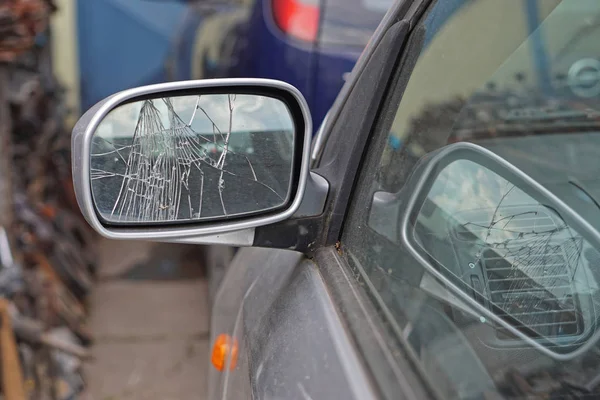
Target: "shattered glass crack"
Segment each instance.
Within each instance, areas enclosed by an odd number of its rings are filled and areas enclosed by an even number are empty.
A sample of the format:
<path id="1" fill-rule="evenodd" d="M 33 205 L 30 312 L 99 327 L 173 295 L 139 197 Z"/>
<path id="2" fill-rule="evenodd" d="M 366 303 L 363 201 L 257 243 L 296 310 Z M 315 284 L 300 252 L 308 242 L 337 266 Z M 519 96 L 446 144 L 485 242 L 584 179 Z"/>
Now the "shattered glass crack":
<path id="1" fill-rule="evenodd" d="M 92 186 L 96 186 L 95 195 L 110 199 L 111 204 L 103 214 L 105 218 L 117 222 L 155 222 L 187 220 L 235 215 L 269 209 L 282 204 L 286 201 L 290 165 L 285 165 L 280 154 L 268 149 L 270 135 L 251 132 L 234 132 L 234 120 L 236 116 L 236 94 L 226 95 L 226 128 L 220 127 L 211 113 L 223 108 L 223 104 L 213 105 L 209 111 L 200 102 L 214 95 L 196 96 L 188 123 L 181 117 L 171 98 L 142 100 L 134 131 L 126 144 L 97 135 L 94 139 L 91 174 Z M 111 197 L 95 182 L 112 178 L 121 179 L 117 194 Z M 192 127 L 197 119 L 207 119 L 213 132 L 203 135 Z M 253 141 L 251 146 L 234 150 L 232 144 L 234 137 Z M 257 143 L 265 148 L 259 153 L 266 156 L 263 160 L 253 153 Z M 248 196 L 247 201 L 240 200 L 240 192 Z"/>

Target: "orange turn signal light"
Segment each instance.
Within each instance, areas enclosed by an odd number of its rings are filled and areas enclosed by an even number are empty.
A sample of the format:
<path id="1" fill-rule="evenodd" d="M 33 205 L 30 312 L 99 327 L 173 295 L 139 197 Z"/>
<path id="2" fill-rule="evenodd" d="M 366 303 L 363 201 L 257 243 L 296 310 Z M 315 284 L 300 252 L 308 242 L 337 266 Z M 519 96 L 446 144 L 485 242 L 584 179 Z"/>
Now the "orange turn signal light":
<path id="1" fill-rule="evenodd" d="M 238 348 L 238 343 L 237 339 L 227 334 L 219 334 L 217 337 L 213 346 L 211 360 L 214 367 L 219 371 L 223 371 L 226 367 L 229 361 L 229 369 L 233 370 L 237 364 Z"/>

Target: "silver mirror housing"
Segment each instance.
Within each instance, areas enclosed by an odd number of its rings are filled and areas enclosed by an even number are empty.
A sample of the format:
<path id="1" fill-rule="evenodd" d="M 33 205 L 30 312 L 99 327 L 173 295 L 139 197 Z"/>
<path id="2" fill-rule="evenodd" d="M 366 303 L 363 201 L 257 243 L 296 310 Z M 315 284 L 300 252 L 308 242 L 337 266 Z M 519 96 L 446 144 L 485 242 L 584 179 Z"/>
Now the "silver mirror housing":
<path id="1" fill-rule="evenodd" d="M 72 163 L 74 184 L 78 203 L 87 221 L 102 236 L 113 239 L 132 239 L 211 244 L 252 245 L 255 227 L 268 225 L 288 219 L 299 210 L 308 184 L 321 177 L 309 177 L 310 148 L 312 130 L 310 113 L 304 98 L 296 88 L 283 82 L 263 79 L 215 79 L 158 84 L 122 91 L 101 101 L 84 114 L 72 131 Z"/>

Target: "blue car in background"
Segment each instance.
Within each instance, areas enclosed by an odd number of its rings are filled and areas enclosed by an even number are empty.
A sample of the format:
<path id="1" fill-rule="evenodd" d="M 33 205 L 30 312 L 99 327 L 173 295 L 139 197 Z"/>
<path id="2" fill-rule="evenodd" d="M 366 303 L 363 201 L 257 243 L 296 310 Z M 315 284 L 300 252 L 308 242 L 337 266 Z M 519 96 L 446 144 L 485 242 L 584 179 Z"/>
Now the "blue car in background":
<path id="1" fill-rule="evenodd" d="M 76 5 L 77 15 L 77 36 L 80 77 L 80 95 L 81 111 L 84 112 L 97 102 L 115 92 L 137 86 L 163 82 L 167 80 L 165 62 L 171 50 L 173 41 L 190 7 L 189 3 L 178 1 L 120 0 L 78 0 Z"/>
<path id="2" fill-rule="evenodd" d="M 313 126 L 315 131 L 325 116 L 359 56 L 393 0 L 230 0 L 212 1 L 198 0 L 191 2 L 169 56 L 166 75 L 169 80 L 179 80 L 230 77 L 252 77 L 278 79 L 288 82 L 299 89 L 308 101 L 313 117 Z"/>

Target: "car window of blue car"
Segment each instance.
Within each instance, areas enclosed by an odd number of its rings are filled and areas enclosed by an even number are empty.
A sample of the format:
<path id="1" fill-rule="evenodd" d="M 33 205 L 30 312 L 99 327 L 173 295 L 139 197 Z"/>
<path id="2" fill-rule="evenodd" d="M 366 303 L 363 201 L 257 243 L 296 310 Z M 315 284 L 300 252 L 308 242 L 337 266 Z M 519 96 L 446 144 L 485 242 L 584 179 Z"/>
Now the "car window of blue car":
<path id="1" fill-rule="evenodd" d="M 324 45 L 339 46 L 349 46 L 357 48 L 361 50 L 368 42 L 372 34 L 375 30 L 386 12 L 393 3 L 393 0 L 327 0 L 323 2 L 319 43 Z"/>
<path id="2" fill-rule="evenodd" d="M 445 399 L 600 397 L 600 351 L 593 338 L 598 331 L 600 304 L 600 251 L 576 230 L 570 230 L 558 211 L 538 201 L 526 187 L 518 187 L 492 171 L 469 162 L 452 162 L 438 175 L 412 226 L 421 246 L 429 242 L 428 255 L 468 289 L 474 299 L 512 327 L 518 334 L 487 318 L 428 271 L 407 246 L 401 221 L 418 186 L 411 185 L 422 167 L 451 143 L 469 142 L 492 152 L 541 185 L 541 190 L 580 217 L 593 229 L 600 230 L 600 52 L 600 2 L 593 0 L 442 0 L 433 3 L 416 28 L 407 48 L 417 48 L 417 63 L 402 62 L 364 161 L 341 240 L 342 251 L 398 340 L 406 344 L 431 384 Z M 389 207 L 376 216 L 378 193 L 388 193 Z M 472 261 L 462 256 L 473 248 Z M 467 248 L 468 241 L 478 244 Z"/>

